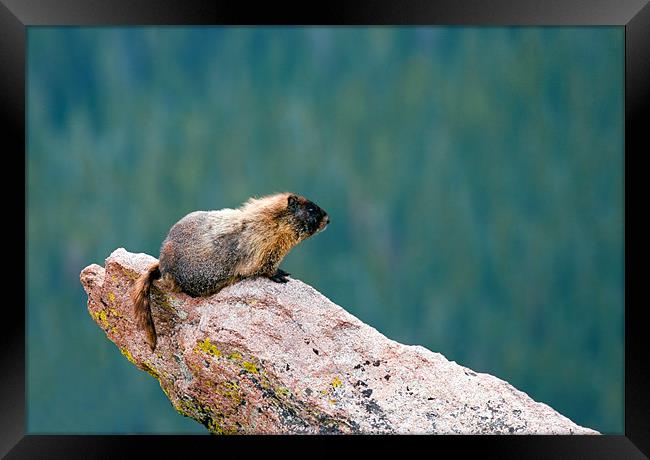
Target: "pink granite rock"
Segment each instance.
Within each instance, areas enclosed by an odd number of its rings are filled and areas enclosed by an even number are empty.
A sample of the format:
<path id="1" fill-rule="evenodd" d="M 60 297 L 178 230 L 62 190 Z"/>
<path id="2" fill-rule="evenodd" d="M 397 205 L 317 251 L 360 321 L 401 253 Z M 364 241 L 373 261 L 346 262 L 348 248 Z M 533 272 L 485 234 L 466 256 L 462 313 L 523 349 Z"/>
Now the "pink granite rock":
<path id="1" fill-rule="evenodd" d="M 294 279 L 286 284 L 278 284 L 266 279 L 243 280 L 208 298 L 192 298 L 184 294 L 162 292 L 154 283 L 152 309 L 159 343 L 153 354 L 146 343 L 144 333 L 136 328 L 129 293 L 134 280 L 156 259 L 146 254 L 132 254 L 121 248 L 109 255 L 104 268 L 94 264 L 85 268 L 79 277 L 88 295 L 88 312 L 129 361 L 155 377 L 177 411 L 204 424 L 211 433 L 421 433 L 446 434 L 598 434 L 593 430 L 579 426 L 546 405 L 535 401 L 506 382 L 491 375 L 475 372 L 423 347 L 404 345 L 391 340 L 359 320 L 306 284 Z"/>

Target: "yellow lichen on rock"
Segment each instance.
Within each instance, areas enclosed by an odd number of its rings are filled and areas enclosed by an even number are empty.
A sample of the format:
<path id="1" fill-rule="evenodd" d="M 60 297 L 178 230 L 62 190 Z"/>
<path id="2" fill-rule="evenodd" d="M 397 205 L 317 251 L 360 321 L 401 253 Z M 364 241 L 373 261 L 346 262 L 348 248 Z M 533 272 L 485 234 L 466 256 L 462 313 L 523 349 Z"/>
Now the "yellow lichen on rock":
<path id="1" fill-rule="evenodd" d="M 132 364 L 137 365 L 132 355 L 129 351 L 129 350 L 122 348 L 120 348 L 120 351 Z"/>
<path id="2" fill-rule="evenodd" d="M 258 374 L 259 372 L 258 368 L 257 367 L 254 363 L 248 361 L 244 361 L 242 364 L 242 367 L 249 372 L 254 374 Z"/>
<path id="3" fill-rule="evenodd" d="M 92 313 L 91 314 L 95 321 L 99 323 L 103 329 L 107 329 L 109 325 L 106 312 L 103 310 L 99 310 L 99 311 Z"/>
<path id="4" fill-rule="evenodd" d="M 211 343 L 209 338 L 205 338 L 203 341 L 199 341 L 197 347 L 201 351 L 212 356 L 217 357 L 221 357 L 222 355 L 221 351 L 213 344 Z"/>

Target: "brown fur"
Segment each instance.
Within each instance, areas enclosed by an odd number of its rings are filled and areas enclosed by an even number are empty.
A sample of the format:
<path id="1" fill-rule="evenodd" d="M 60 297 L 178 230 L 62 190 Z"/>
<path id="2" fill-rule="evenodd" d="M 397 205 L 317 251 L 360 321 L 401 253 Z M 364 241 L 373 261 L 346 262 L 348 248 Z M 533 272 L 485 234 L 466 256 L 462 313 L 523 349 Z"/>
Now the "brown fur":
<path id="1" fill-rule="evenodd" d="M 160 277 L 159 263 L 155 262 L 136 280 L 132 292 L 132 299 L 134 307 L 134 314 L 138 327 L 146 332 L 146 340 L 152 351 L 155 349 L 157 337 L 151 313 L 150 304 L 150 290 L 153 279 Z"/>
<path id="2" fill-rule="evenodd" d="M 236 266 L 236 274 L 241 276 L 264 275 L 272 275 L 281 261 L 292 248 L 301 241 L 301 237 L 292 226 L 284 214 L 286 213 L 288 194 L 285 193 L 259 199 L 251 199 L 240 208 L 246 216 L 245 220 L 249 229 L 248 236 L 248 242 L 252 250 L 249 257 Z"/>
<path id="3" fill-rule="evenodd" d="M 255 276 L 265 276 L 277 282 L 286 282 L 286 274 L 279 269 L 280 262 L 296 244 L 324 228 L 329 221 L 327 213 L 306 198 L 290 193 L 282 193 L 257 198 L 251 198 L 238 209 L 224 209 L 217 211 L 199 211 L 188 214 L 173 225 L 161 247 L 159 263 L 151 266 L 135 283 L 133 295 L 136 316 L 139 326 L 146 331 L 148 344 L 155 350 L 156 335 L 150 310 L 149 293 L 153 279 L 162 276 L 161 286 L 168 290 L 185 292 L 193 296 L 208 296 L 244 278 Z"/>

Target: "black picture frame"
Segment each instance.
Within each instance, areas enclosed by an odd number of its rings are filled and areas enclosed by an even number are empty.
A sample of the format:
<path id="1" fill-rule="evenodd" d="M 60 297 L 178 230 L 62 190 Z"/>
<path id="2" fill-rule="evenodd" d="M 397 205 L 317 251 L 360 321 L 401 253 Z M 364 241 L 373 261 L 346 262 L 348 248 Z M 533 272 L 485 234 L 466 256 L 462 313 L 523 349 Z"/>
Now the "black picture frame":
<path id="1" fill-rule="evenodd" d="M 637 165 L 650 144 L 648 125 L 642 124 L 648 114 L 650 86 L 650 7 L 647 0 L 511 0 L 371 1 L 288 4 L 272 3 L 250 4 L 246 2 L 147 0 L 72 0 L 66 1 L 0 0 L 0 110 L 3 132 L 4 158 L 21 163 L 24 171 L 24 189 L 20 188 L 7 179 L 0 181 L 4 199 L 5 221 L 13 232 L 23 231 L 25 244 L 23 254 L 4 260 L 26 260 L 27 242 L 25 100 L 26 28 L 30 26 L 101 25 L 218 25 L 223 24 L 312 25 L 575 25 L 612 25 L 625 27 L 625 267 L 625 434 L 618 436 L 409 436 L 292 437 L 134 436 L 51 436 L 26 434 L 25 399 L 25 315 L 18 302 L 5 302 L 4 319 L 0 337 L 0 454 L 12 458 L 77 458 L 120 457 L 146 449 L 147 454 L 163 452 L 169 456 L 201 448 L 219 449 L 214 455 L 223 455 L 223 448 L 241 449 L 243 443 L 263 443 L 265 448 L 278 448 L 277 453 L 288 451 L 294 442 L 309 444 L 317 442 L 322 449 L 347 447 L 361 441 L 369 447 L 406 443 L 412 450 L 414 441 L 423 442 L 431 449 L 451 448 L 455 454 L 473 453 L 501 458 L 647 458 L 650 453 L 650 362 L 642 351 L 644 342 L 643 297 L 630 275 L 634 273 L 630 268 L 643 252 L 630 237 L 644 227 L 633 224 L 634 212 L 628 211 L 627 203 L 638 195 L 638 182 L 632 178 Z M 5 244 L 4 248 L 18 250 L 18 244 Z M 27 306 L 26 289 L 23 289 L 23 305 Z M 22 215 L 18 209 L 20 200 L 25 205 Z"/>

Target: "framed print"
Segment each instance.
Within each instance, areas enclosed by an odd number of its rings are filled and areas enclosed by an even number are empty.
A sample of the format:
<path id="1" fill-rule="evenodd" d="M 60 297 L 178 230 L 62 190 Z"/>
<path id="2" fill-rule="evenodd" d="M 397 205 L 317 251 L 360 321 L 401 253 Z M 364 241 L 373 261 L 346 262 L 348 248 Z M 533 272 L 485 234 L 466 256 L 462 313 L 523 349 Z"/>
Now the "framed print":
<path id="1" fill-rule="evenodd" d="M 141 443 L 165 451 L 221 442 L 238 449 L 244 443 L 315 442 L 422 443 L 515 458 L 643 458 L 648 455 L 648 362 L 643 352 L 642 299 L 629 267 L 639 258 L 628 200 L 635 201 L 635 164 L 646 149 L 650 40 L 650 9 L 646 1 L 484 2 L 330 3 L 321 7 L 270 7 L 201 2 L 61 2 L 0 0 L 0 86 L 7 158 L 21 158 L 25 188 L 2 181 L 11 207 L 22 196 L 24 222 L 24 309 L 7 307 L 2 350 L 2 454 L 12 458 L 127 453 Z M 475 378 L 487 396 L 493 376 L 506 382 L 494 392 L 521 391 L 571 423 L 568 433 L 596 432 L 596 436 L 560 436 L 507 404 L 459 402 Z M 464 375 L 437 377 L 455 390 L 429 380 L 437 358 Z M 189 327 L 174 337 L 165 309 Z M 207 297 L 225 288 L 224 309 Z M 142 317 L 129 318 L 132 301 L 141 306 Z M 366 434 L 437 434 L 433 436 L 370 436 Z M 338 436 L 249 436 L 297 433 Z M 142 287 L 140 304 L 130 289 Z M 218 311 L 221 323 L 205 316 Z M 248 434 L 214 438 L 208 434 Z"/>

